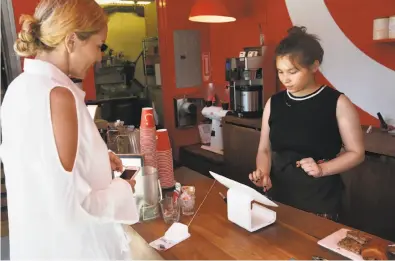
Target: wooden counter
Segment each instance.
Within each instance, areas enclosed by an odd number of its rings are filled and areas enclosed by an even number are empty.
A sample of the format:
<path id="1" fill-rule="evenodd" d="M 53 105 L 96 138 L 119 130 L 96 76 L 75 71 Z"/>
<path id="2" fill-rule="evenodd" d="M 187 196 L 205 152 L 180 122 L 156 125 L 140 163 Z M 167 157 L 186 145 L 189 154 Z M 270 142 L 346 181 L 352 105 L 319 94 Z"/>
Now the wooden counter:
<path id="1" fill-rule="evenodd" d="M 240 118 L 235 116 L 229 115 L 227 116 L 225 116 L 225 121 L 226 123 L 230 123 L 241 126 L 249 128 L 252 128 L 260 131 L 262 122 L 262 118 L 261 117 L 257 118 Z"/>
<path id="2" fill-rule="evenodd" d="M 363 126 L 362 128 L 364 132 L 365 148 L 366 151 L 390 157 L 395 158 L 395 136 L 393 136 L 386 132 L 381 131 L 379 128 L 373 128 L 371 133 L 366 133 L 366 132 L 368 128 L 367 126 Z"/>
<path id="3" fill-rule="evenodd" d="M 131 226 L 130 233 L 132 237 L 132 248 L 144 254 L 135 253 L 139 259 L 158 259 L 158 253 L 162 259 L 209 259 L 213 260 L 234 259 L 257 259 L 288 260 L 292 258 L 296 259 L 311 260 L 313 255 L 329 259 L 344 259 L 344 257 L 318 246 L 317 241 L 345 226 L 281 204 L 278 208 L 273 208 L 277 213 L 277 221 L 270 226 L 253 233 L 249 232 L 230 222 L 227 218 L 227 208 L 225 203 L 219 195 L 219 191 L 226 195 L 226 188 L 220 184 L 216 183 L 189 228 L 190 238 L 168 250 L 163 252 L 157 252 L 146 244 L 164 235 L 169 226 L 160 219 L 145 223 L 141 223 Z M 197 192 L 196 207 L 199 206 L 214 181 L 202 175 L 187 168 L 183 167 L 175 171 L 176 180 L 185 185 L 195 185 Z M 188 224 L 191 217 L 181 216 L 181 223 Z"/>
<path id="4" fill-rule="evenodd" d="M 342 205 L 342 212 L 340 216 L 340 223 L 363 230 L 389 240 L 395 241 L 395 203 L 393 199 L 395 198 L 395 191 L 393 187 L 395 183 L 395 137 L 376 128 L 370 133 L 366 133 L 367 127 L 362 127 L 364 134 L 366 156 L 364 162 L 358 166 L 348 171 L 341 174 L 344 185 Z M 262 119 L 243 119 L 230 116 L 226 116 L 223 127 L 224 149 L 224 160 L 223 175 L 224 175 L 247 185 L 251 186 L 251 182 L 248 179 L 247 175 L 241 175 L 241 173 L 250 173 L 256 169 L 256 156 L 258 148 L 260 136 L 260 129 L 256 129 Z"/>
<path id="5" fill-rule="evenodd" d="M 373 128 L 371 133 L 365 133 L 369 126 L 361 126 L 364 134 L 365 147 L 365 151 L 377 154 L 379 154 L 395 158 L 395 137 L 386 132 L 382 132 L 379 128 Z M 253 119 L 245 118 L 241 118 L 234 116 L 225 116 L 225 122 L 231 124 L 253 129 L 260 131 L 261 127 L 261 123 L 262 119 L 260 118 L 251 118 Z"/>

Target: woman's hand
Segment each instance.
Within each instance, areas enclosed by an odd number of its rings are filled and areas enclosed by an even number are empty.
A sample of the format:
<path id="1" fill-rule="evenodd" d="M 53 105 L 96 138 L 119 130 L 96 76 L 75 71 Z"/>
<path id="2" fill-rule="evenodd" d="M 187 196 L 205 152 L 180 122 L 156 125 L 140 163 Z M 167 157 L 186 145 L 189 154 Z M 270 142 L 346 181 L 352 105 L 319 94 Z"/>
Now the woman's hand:
<path id="1" fill-rule="evenodd" d="M 130 185 L 134 194 L 135 190 L 135 188 L 134 190 L 136 182 L 134 179 L 129 179 L 131 180 L 127 180 L 127 181 Z"/>
<path id="2" fill-rule="evenodd" d="M 112 171 L 116 171 L 121 172 L 123 171 L 123 166 L 122 162 L 118 156 L 114 153 L 110 151 L 109 152 L 109 157 Z"/>
<path id="3" fill-rule="evenodd" d="M 308 175 L 318 178 L 323 176 L 323 172 L 322 169 L 318 163 L 313 160 L 315 159 L 309 158 L 305 158 L 297 162 L 297 167 L 301 167 Z"/>
<path id="4" fill-rule="evenodd" d="M 111 169 L 114 171 L 122 172 L 123 170 L 123 166 L 122 162 L 118 156 L 114 153 L 110 151 L 109 152 L 109 157 L 111 165 Z M 135 190 L 134 190 L 136 182 L 134 179 L 126 179 L 126 180 L 130 185 L 132 189 L 133 193 Z"/>
<path id="5" fill-rule="evenodd" d="M 250 174 L 249 173 L 249 178 L 256 186 L 263 187 L 264 191 L 265 192 L 269 190 L 272 186 L 270 175 L 268 174 L 263 173 L 260 169 L 257 169 L 257 170 Z"/>

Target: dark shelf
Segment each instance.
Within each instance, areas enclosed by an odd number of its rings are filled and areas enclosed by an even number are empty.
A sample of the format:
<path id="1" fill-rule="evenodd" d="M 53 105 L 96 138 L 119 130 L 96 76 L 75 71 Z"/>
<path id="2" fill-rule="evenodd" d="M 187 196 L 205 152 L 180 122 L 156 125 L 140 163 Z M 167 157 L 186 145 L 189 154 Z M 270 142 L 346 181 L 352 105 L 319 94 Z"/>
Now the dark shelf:
<path id="1" fill-rule="evenodd" d="M 395 44 L 395 39 L 382 39 L 380 40 L 374 40 L 375 43 L 384 43 L 391 44 Z"/>

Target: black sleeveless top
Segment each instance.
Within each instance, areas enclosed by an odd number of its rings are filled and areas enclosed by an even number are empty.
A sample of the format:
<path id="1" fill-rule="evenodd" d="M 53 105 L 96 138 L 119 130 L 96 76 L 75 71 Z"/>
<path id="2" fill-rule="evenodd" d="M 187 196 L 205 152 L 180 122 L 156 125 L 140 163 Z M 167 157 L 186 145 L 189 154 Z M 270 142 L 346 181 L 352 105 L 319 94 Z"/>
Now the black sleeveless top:
<path id="1" fill-rule="evenodd" d="M 322 86 L 313 93 L 303 97 L 296 97 L 286 91 L 282 91 L 271 97 L 271 111 L 269 119 L 271 148 L 272 152 L 272 161 L 271 178 L 273 186 L 271 190 L 271 196 L 278 201 L 309 212 L 333 214 L 339 211 L 342 187 L 342 183 L 340 175 L 334 175 L 318 178 L 311 177 L 300 168 L 296 168 L 296 161 L 304 158 L 311 157 L 317 161 L 334 159 L 341 149 L 342 141 L 337 122 L 336 114 L 337 102 L 341 93 L 327 86 Z"/>

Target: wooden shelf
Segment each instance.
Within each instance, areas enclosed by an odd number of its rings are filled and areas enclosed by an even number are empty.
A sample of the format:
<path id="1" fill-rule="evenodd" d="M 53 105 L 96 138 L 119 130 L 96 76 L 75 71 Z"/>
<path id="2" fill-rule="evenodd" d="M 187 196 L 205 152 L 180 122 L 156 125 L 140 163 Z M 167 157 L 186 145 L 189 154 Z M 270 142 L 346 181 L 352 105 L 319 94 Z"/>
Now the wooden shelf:
<path id="1" fill-rule="evenodd" d="M 395 44 L 395 39 L 383 39 L 379 40 L 372 40 L 376 43 L 388 43 Z"/>
<path id="2" fill-rule="evenodd" d="M 366 151 L 391 157 L 395 158 L 395 137 L 390 134 L 386 132 L 381 131 L 379 128 L 373 128 L 371 133 L 367 134 L 366 131 L 368 128 L 368 126 L 362 126 L 363 132 L 364 130 L 365 149 Z"/>

